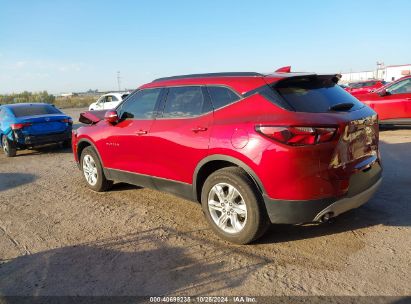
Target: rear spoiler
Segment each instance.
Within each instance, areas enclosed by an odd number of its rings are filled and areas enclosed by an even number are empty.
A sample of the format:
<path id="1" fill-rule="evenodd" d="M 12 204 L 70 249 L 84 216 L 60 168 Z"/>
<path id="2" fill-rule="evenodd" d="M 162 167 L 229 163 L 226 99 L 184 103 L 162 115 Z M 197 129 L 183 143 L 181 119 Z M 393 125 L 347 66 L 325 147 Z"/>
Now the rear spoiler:
<path id="1" fill-rule="evenodd" d="M 290 73 L 291 71 L 291 66 L 284 66 L 286 67 L 282 67 L 276 70 L 275 73 Z"/>
<path id="2" fill-rule="evenodd" d="M 80 117 L 79 120 L 81 123 L 88 124 L 94 124 L 104 119 L 105 113 L 108 111 L 106 110 L 100 110 L 96 111 L 89 111 L 80 113 Z"/>
<path id="3" fill-rule="evenodd" d="M 300 79 L 315 78 L 322 78 L 322 79 L 331 81 L 336 84 L 338 83 L 341 78 L 341 74 L 321 74 L 301 73 L 286 73 L 281 75 L 283 76 L 279 79 L 270 79 L 270 77 L 275 77 L 279 76 L 275 74 L 267 75 L 265 78 L 266 83 L 271 86 L 276 86 L 279 84 L 290 82 L 297 81 Z"/>
<path id="4" fill-rule="evenodd" d="M 268 77 L 275 77 L 277 76 L 289 78 L 306 77 L 314 76 L 325 77 L 330 76 L 335 83 L 337 83 L 342 78 L 342 74 L 321 74 L 305 73 L 291 72 L 291 66 L 285 66 L 278 69 L 272 74 L 269 74 L 265 76 Z"/>

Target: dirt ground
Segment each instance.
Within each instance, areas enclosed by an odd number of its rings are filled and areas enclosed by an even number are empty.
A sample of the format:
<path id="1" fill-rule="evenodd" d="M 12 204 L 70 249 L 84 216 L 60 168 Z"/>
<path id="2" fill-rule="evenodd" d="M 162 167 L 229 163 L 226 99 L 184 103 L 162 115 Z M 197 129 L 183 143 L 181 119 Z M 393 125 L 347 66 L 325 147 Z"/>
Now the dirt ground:
<path id="1" fill-rule="evenodd" d="M 258 243 L 247 246 L 232 245 L 218 239 L 209 228 L 198 205 L 163 193 L 118 183 L 111 192 L 100 194 L 88 190 L 69 150 L 51 147 L 33 151 L 19 152 L 17 158 L 7 159 L 1 153 L 0 160 L 0 295 L 397 295 L 411 295 L 411 128 L 381 131 L 381 149 L 385 168 L 383 184 L 375 197 L 366 205 L 341 216 L 332 224 L 304 226 L 273 225 L 265 236 Z M 80 110 L 65 110 L 76 119 Z"/>

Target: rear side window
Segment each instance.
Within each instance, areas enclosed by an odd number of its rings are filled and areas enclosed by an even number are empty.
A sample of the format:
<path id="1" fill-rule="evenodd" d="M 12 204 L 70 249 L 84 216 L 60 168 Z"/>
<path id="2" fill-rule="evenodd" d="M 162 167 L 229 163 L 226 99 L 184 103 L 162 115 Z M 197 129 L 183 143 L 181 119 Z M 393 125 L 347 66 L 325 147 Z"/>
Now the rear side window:
<path id="1" fill-rule="evenodd" d="M 204 97 L 203 92 L 201 87 L 193 86 L 186 87 L 175 87 L 169 88 L 165 105 L 163 113 L 163 118 L 193 117 L 201 114 L 207 111 L 207 103 Z"/>
<path id="2" fill-rule="evenodd" d="M 54 106 L 42 104 L 31 104 L 29 105 L 21 105 L 13 107 L 11 109 L 15 117 L 35 116 L 40 115 L 57 114 L 61 114 L 61 112 L 56 108 Z"/>
<path id="3" fill-rule="evenodd" d="M 215 86 L 217 87 L 207 87 L 209 93 L 211 97 L 212 103 L 215 110 L 230 104 L 240 99 L 240 97 L 231 90 L 225 87 L 219 87 Z"/>
<path id="4" fill-rule="evenodd" d="M 334 106 L 345 103 L 354 105 L 350 109 L 350 111 L 356 110 L 363 107 L 364 105 L 334 82 L 329 76 L 325 77 L 318 76 L 316 77 L 308 77 L 292 78 L 281 81 L 276 84 L 274 88 L 285 100 L 289 104 L 293 107 L 295 111 L 304 112 L 327 112 Z"/>

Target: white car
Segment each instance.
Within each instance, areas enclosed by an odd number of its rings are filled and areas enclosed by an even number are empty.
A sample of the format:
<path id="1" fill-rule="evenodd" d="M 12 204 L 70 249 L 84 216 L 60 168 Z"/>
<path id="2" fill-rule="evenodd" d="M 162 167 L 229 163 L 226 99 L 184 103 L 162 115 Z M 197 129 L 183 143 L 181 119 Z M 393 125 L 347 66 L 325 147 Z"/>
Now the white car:
<path id="1" fill-rule="evenodd" d="M 110 93 L 102 95 L 98 100 L 90 105 L 89 108 L 90 111 L 95 110 L 104 110 L 113 109 L 119 105 L 119 104 L 131 93 L 128 92 L 124 93 Z"/>

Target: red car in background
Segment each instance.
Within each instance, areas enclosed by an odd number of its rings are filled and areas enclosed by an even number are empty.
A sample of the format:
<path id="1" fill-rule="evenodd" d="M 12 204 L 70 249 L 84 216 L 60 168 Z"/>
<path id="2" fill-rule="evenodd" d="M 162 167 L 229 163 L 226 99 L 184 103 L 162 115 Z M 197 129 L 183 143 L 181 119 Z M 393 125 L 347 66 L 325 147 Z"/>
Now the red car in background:
<path id="1" fill-rule="evenodd" d="M 365 81 L 349 83 L 347 88 L 345 88 L 345 90 L 353 95 L 366 94 L 374 91 L 386 85 L 386 81 L 374 80 L 369 80 Z"/>
<path id="2" fill-rule="evenodd" d="M 380 124 L 390 124 L 395 125 L 404 124 L 408 125 L 411 124 L 411 76 L 406 76 L 371 93 L 358 95 L 355 97 L 369 106 L 377 112 L 379 116 Z"/>

